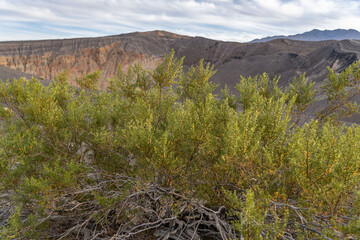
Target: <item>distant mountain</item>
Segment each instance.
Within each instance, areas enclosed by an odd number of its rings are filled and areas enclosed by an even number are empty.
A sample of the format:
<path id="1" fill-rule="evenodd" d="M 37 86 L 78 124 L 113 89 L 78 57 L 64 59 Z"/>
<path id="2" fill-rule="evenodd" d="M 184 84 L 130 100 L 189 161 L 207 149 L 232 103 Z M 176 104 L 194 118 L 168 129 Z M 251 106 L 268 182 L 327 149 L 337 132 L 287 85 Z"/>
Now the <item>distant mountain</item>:
<path id="1" fill-rule="evenodd" d="M 259 39 L 252 40 L 250 43 L 262 42 L 267 42 L 276 39 L 289 39 L 293 40 L 310 41 L 317 41 L 334 40 L 341 41 L 339 40 L 351 39 L 360 40 L 360 32 L 356 30 L 352 29 L 346 30 L 345 29 L 327 30 L 322 31 L 317 29 L 315 29 L 308 32 L 305 32 L 301 34 L 291 35 L 288 36 L 282 35 L 267 37 Z"/>

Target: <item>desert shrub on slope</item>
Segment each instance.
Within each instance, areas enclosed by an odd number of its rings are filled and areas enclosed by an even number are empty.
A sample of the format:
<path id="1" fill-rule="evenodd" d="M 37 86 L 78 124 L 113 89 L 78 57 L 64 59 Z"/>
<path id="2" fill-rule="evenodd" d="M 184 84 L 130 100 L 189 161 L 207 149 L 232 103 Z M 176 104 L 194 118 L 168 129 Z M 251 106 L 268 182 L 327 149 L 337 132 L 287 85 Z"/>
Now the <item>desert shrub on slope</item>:
<path id="1" fill-rule="evenodd" d="M 328 85 L 324 88 L 330 103 L 335 100 L 338 105 L 329 105 L 313 120 L 302 125 L 298 124 L 299 115 L 316 99 L 312 84 L 303 75 L 296 79 L 288 90 L 277 86 L 277 79 L 271 79 L 265 74 L 251 78 L 241 78 L 237 86 L 238 96 L 231 95 L 225 88 L 221 97 L 213 94 L 216 86 L 209 81 L 215 70 L 202 62 L 184 74 L 181 59 L 175 59 L 170 53 L 155 70 L 150 72 L 137 65 L 130 67 L 126 73 L 119 70 L 115 78 L 110 80 L 108 91 L 96 91 L 98 72 L 76 80 L 81 88 L 73 88 L 67 83 L 68 73 L 63 71 L 47 88 L 35 79 L 27 80 L 22 79 L 0 84 L 0 115 L 2 120 L 0 146 L 1 205 L 11 207 L 11 214 L 1 228 L 0 237 L 5 239 L 134 239 L 145 235 L 165 239 L 298 239 L 359 237 L 360 223 L 359 217 L 360 127 L 344 127 L 336 120 L 357 109 L 348 98 L 357 94 L 359 83 L 359 63 L 355 63 L 341 75 L 330 72 Z M 343 89 L 351 90 L 351 96 L 346 94 Z"/>

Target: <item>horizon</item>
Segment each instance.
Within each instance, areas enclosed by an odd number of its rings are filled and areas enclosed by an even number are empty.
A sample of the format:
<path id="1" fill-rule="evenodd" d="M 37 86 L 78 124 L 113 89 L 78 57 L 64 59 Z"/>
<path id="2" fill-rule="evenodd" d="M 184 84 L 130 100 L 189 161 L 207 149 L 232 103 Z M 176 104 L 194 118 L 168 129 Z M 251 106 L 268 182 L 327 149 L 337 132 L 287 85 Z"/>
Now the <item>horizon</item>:
<path id="1" fill-rule="evenodd" d="M 267 36 L 259 38 L 252 39 L 246 42 L 234 41 L 228 40 L 214 39 L 202 36 L 200 36 L 181 34 L 175 32 L 171 32 L 166 30 L 162 30 L 158 29 L 146 31 L 140 31 L 128 32 L 116 34 L 107 35 L 99 36 L 93 36 L 85 37 L 87 36 L 79 37 L 58 38 L 38 39 L 31 40 L 33 39 L 17 40 L 0 40 L 0 44 L 2 42 L 16 42 L 37 41 L 44 41 L 59 40 L 76 39 L 95 38 L 99 38 L 115 36 L 135 33 L 139 33 L 158 32 L 156 31 L 162 32 L 166 32 L 182 36 L 195 37 L 203 37 L 208 39 L 226 42 L 234 42 L 245 43 L 249 43 L 254 40 L 257 40 L 265 38 L 278 37 L 289 37 L 295 35 L 307 33 L 316 30 L 323 32 L 326 31 L 330 31 L 342 30 L 349 31 L 354 30 L 360 33 L 360 31 L 359 31 L 355 29 L 342 29 L 339 28 L 335 29 L 326 29 L 322 30 L 318 29 L 312 29 L 308 31 L 297 33 L 290 35 L 279 35 Z"/>
<path id="2" fill-rule="evenodd" d="M 303 0 L 155 0 L 151 2 L 140 0 L 129 1 L 121 0 L 97 1 L 93 0 L 85 1 L 73 1 L 65 0 L 61 2 L 40 0 L 33 2 L 21 0 L 14 1 L 8 0 L 0 0 L 0 41 L 21 41 L 63 39 L 109 36 L 135 32 L 145 32 L 157 30 L 161 30 L 187 36 L 197 36 L 224 41 L 247 42 L 259 38 L 281 35 L 292 35 L 310 31 L 314 29 L 324 30 L 341 29 L 349 29 L 360 30 L 360 2 L 355 0 L 321 0 L 315 1 Z"/>

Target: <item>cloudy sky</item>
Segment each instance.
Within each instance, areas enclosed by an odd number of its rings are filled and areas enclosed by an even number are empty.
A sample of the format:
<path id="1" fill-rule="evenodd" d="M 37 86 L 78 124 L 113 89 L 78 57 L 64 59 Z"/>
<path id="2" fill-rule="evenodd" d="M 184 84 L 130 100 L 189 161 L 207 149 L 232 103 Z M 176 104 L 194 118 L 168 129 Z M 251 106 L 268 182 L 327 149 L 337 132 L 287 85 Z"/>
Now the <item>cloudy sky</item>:
<path id="1" fill-rule="evenodd" d="M 201 36 L 219 40 L 244 42 L 257 38 L 275 35 L 287 35 L 305 32 L 315 28 L 321 30 L 343 28 L 360 30 L 360 0 L 355 0 L 0 0 L 0 41 L 47 39 L 104 36 L 139 31 L 164 30 L 180 34 L 195 36 Z"/>

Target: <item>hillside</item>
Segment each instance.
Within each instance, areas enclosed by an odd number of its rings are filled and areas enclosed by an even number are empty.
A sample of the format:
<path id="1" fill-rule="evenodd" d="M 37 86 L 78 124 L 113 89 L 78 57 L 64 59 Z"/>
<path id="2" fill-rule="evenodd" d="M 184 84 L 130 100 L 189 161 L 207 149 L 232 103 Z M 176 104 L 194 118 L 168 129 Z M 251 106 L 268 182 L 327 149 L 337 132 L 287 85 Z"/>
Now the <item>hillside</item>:
<path id="1" fill-rule="evenodd" d="M 212 63 L 217 71 L 212 80 L 222 86 L 226 84 L 231 87 L 237 83 L 240 75 L 247 77 L 266 72 L 271 76 L 281 75 L 280 85 L 286 85 L 295 76 L 305 71 L 311 80 L 319 82 L 325 79 L 327 74 L 326 66 L 330 66 L 338 72 L 344 69 L 359 58 L 360 50 L 360 41 L 354 40 L 309 42 L 281 39 L 263 43 L 241 43 L 217 41 L 205 38 L 184 36 L 162 31 L 124 34 L 105 37 L 55 40 L 0 42 L 0 65 L 9 68 L 45 79 L 51 79 L 64 69 L 69 69 L 74 84 L 74 78 L 93 71 L 102 70 L 102 76 L 101 89 L 107 87 L 106 79 L 114 76 L 118 64 L 122 65 L 125 70 L 130 64 L 140 63 L 148 69 L 153 69 L 163 58 L 164 54 L 174 48 L 176 57 L 185 56 L 184 67 L 186 68 L 204 58 L 205 63 Z M 5 79 L 10 76 L 0 69 L 0 78 Z"/>

